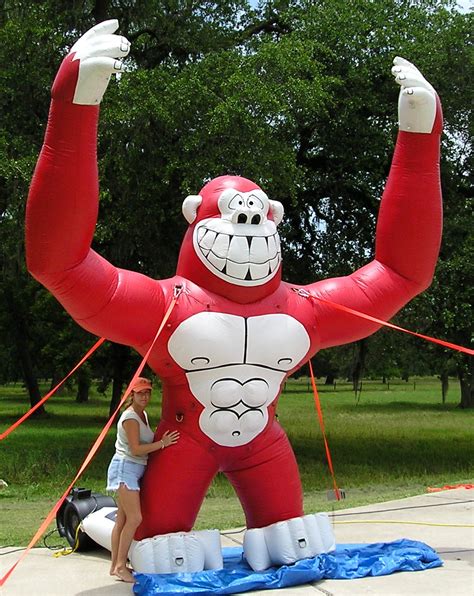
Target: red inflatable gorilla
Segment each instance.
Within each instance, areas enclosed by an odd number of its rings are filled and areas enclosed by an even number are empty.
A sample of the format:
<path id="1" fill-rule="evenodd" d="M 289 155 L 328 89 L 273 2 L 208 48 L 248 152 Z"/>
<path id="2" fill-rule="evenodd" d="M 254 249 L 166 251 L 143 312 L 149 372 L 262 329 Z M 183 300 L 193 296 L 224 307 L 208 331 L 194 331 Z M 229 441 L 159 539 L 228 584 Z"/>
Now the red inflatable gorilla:
<path id="1" fill-rule="evenodd" d="M 163 411 L 158 433 L 178 429 L 182 437 L 175 447 L 151 455 L 142 486 L 143 521 L 136 538 L 191 530 L 208 486 L 218 471 L 222 471 L 233 485 L 245 511 L 248 528 L 261 528 L 303 516 L 302 493 L 296 461 L 285 433 L 275 419 L 275 409 L 284 379 L 321 349 L 353 341 L 375 332 L 377 325 L 341 312 L 317 300 L 319 296 L 386 321 L 430 284 L 438 253 L 441 231 L 441 201 L 439 171 L 439 145 L 442 116 L 436 92 L 411 63 L 397 57 L 392 73 L 401 87 L 399 109 L 400 131 L 378 218 L 375 259 L 350 276 L 302 286 L 281 282 L 281 251 L 277 227 L 283 216 L 283 208 L 249 179 L 227 175 L 210 181 L 198 195 L 186 198 L 182 211 L 190 224 L 181 248 L 176 277 L 160 281 L 115 267 L 90 249 L 98 210 L 96 140 L 100 101 L 112 72 L 122 69 L 117 58 L 128 54 L 129 43 L 115 34 L 117 21 L 107 21 L 84 34 L 65 59 L 53 85 L 51 110 L 45 141 L 33 179 L 27 207 L 27 260 L 30 273 L 50 290 L 81 327 L 116 342 L 133 346 L 141 355 L 147 351 L 175 291 L 180 290 L 180 298 L 148 362 L 163 382 Z"/>

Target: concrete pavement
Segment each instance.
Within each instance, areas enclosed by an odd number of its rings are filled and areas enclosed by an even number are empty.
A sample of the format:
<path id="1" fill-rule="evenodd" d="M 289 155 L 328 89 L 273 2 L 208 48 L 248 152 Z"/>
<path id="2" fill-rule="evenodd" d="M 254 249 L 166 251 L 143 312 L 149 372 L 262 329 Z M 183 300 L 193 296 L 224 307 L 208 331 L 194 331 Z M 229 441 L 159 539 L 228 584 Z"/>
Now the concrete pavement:
<path id="1" fill-rule="evenodd" d="M 423 571 L 396 573 L 388 576 L 367 578 L 355 580 L 324 580 L 307 585 L 274 591 L 277 596 L 342 596 L 347 595 L 424 596 L 472 596 L 474 592 L 474 528 L 469 526 L 474 524 L 474 490 L 460 488 L 335 512 L 333 519 L 337 543 L 363 543 L 388 542 L 402 538 L 422 541 L 436 550 L 444 563 L 443 567 Z M 65 557 L 55 558 L 49 549 L 39 548 L 33 550 L 15 570 L 0 592 L 4 596 L 109 596 L 132 595 L 132 587 L 108 576 L 109 552 L 76 553 Z M 0 575 L 4 574 L 17 559 L 20 553 L 11 548 L 0 550 Z M 223 546 L 235 546 L 242 543 L 242 531 L 222 536 Z M 248 594 L 269 596 L 270 591 L 255 591 Z"/>

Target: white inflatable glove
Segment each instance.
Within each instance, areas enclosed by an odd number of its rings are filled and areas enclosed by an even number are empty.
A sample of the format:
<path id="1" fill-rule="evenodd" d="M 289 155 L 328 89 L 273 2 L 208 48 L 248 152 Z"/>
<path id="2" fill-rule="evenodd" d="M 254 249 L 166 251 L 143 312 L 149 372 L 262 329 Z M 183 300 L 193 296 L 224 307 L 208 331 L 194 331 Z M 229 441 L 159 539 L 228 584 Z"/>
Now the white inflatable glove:
<path id="1" fill-rule="evenodd" d="M 99 105 L 106 90 L 112 74 L 124 71 L 121 59 L 127 56 L 130 50 L 130 43 L 125 37 L 113 34 L 119 27 L 117 19 L 113 19 L 98 24 L 86 32 L 73 46 L 61 65 L 53 85 L 52 94 L 53 98 L 81 105 Z"/>
<path id="2" fill-rule="evenodd" d="M 436 92 L 430 83 L 426 80 L 418 69 L 410 62 L 400 57 L 396 57 L 393 62 L 394 64 L 391 71 L 395 78 L 395 80 L 401 87 L 399 98 L 398 110 L 399 114 L 399 129 L 403 131 L 418 133 L 432 133 L 436 115 Z"/>

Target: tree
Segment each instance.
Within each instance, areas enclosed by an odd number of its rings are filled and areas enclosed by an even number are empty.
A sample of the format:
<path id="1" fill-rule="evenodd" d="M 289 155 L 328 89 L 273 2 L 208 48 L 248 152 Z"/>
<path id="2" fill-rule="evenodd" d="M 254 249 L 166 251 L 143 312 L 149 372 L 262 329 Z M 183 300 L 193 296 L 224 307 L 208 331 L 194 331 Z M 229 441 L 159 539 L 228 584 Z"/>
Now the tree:
<path id="1" fill-rule="evenodd" d="M 3 1 L 0 17 L 0 109 L 0 198 L 2 257 L 9 274 L 0 283 L 12 289 L 16 304 L 22 295 L 24 328 L 28 330 L 33 367 L 45 369 L 44 363 L 34 363 L 36 355 L 48 352 L 48 364 L 62 361 L 47 333 L 40 339 L 39 327 L 59 316 L 25 272 L 23 262 L 23 208 L 32 169 L 43 138 L 51 81 L 62 56 L 82 32 L 102 18 L 119 18 L 121 32 L 134 42 L 127 73 L 110 85 L 102 109 L 99 139 L 101 190 L 100 213 L 94 248 L 116 265 L 161 278 L 173 275 L 185 222 L 179 213 L 184 196 L 198 192 L 204 181 L 223 173 L 237 173 L 256 180 L 275 199 L 284 203 L 287 216 L 283 228 L 286 278 L 302 283 L 349 273 L 372 258 L 374 229 L 379 198 L 389 168 L 396 131 L 397 90 L 389 74 L 392 59 L 397 53 L 412 60 L 424 71 L 442 96 L 448 133 L 444 140 L 443 177 L 448 204 L 445 237 L 446 247 L 439 270 L 442 280 L 416 306 L 444 304 L 452 314 L 459 293 L 445 294 L 445 283 L 456 288 L 467 270 L 469 235 L 457 229 L 466 223 L 467 164 L 473 148 L 465 141 L 472 130 L 472 105 L 466 81 L 472 74 L 472 63 L 466 43 L 473 18 L 457 13 L 451 1 L 355 0 L 348 11 L 345 0 L 272 0 L 251 9 L 247 1 L 143 0 L 134 3 L 103 1 L 64 2 Z M 73 325 L 60 320 L 65 345 L 69 336 L 79 352 L 91 343 L 86 333 L 74 339 Z M 114 349 L 115 400 L 123 387 L 121 348 Z M 415 328 L 418 318 L 426 331 L 429 315 L 410 309 Z M 461 257 L 454 259 L 451 238 L 461 238 Z M 446 329 L 445 337 L 452 340 L 457 322 Z M 103 375 L 102 365 L 92 363 L 93 373 Z M 459 169 L 459 147 L 463 145 L 463 168 Z M 33 319 L 28 315 L 32 304 L 37 306 Z"/>
<path id="2" fill-rule="evenodd" d="M 443 140 L 442 176 L 446 208 L 444 241 L 437 276 L 431 290 L 411 305 L 407 311 L 411 328 L 467 346 L 471 344 L 472 319 L 469 292 L 469 272 L 472 278 L 472 235 L 468 205 L 468 165 L 472 157 L 472 85 L 466 85 L 472 78 L 472 53 L 463 40 L 469 39 L 472 28 L 472 15 L 459 14 L 451 2 L 352 2 L 350 14 L 340 2 L 330 0 L 308 4 L 303 34 L 320 41 L 320 49 L 327 52 L 327 61 L 319 57 L 320 64 L 327 64 L 339 80 L 340 86 L 334 85 L 329 114 L 333 118 L 310 123 L 303 131 L 298 157 L 301 165 L 307 167 L 306 186 L 299 194 L 299 201 L 290 207 L 287 239 L 291 240 L 293 257 L 290 263 L 306 277 L 346 274 L 372 256 L 372 239 L 378 195 L 389 166 L 394 128 L 395 92 L 384 72 L 395 54 L 406 56 L 426 72 L 443 99 L 446 135 Z M 451 355 L 458 363 L 463 408 L 473 401 L 472 359 Z M 434 351 L 426 346 L 418 348 L 416 361 L 424 360 L 422 352 L 430 354 Z M 438 371 L 443 379 L 450 365 L 447 361 Z M 403 347 L 401 354 L 408 365 L 409 351 Z M 431 312 L 427 313 L 422 304 L 431 304 Z M 452 70 L 452 63 L 459 63 L 459 68 Z M 411 367 L 400 363 L 407 371 Z"/>

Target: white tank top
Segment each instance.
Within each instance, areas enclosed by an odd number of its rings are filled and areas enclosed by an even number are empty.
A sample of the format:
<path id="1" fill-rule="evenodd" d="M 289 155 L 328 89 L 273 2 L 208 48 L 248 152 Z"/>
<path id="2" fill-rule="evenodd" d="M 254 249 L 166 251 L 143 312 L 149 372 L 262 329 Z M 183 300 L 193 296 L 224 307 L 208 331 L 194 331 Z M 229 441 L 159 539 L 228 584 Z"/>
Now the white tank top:
<path id="1" fill-rule="evenodd" d="M 121 415 L 117 425 L 117 438 L 115 443 L 116 453 L 117 455 L 133 462 L 146 465 L 148 457 L 148 455 L 136 456 L 131 453 L 126 432 L 123 426 L 123 422 L 130 419 L 135 420 L 139 423 L 139 440 L 140 444 L 148 444 L 153 442 L 154 434 L 149 425 L 147 413 L 144 411 L 146 422 L 145 424 L 137 413 L 132 409 L 127 409 Z"/>

